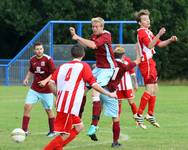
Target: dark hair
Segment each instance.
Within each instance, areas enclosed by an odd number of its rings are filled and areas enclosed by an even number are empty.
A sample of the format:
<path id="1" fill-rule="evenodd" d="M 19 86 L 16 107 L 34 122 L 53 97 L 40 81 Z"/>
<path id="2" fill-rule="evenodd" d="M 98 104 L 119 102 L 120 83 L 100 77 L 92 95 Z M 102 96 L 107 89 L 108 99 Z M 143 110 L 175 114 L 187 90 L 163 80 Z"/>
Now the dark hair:
<path id="1" fill-rule="evenodd" d="M 121 59 L 124 54 L 125 53 L 114 53 L 114 57 L 117 58 Z"/>
<path id="2" fill-rule="evenodd" d="M 36 42 L 34 45 L 34 49 L 36 46 L 42 45 L 44 45 L 40 42 Z"/>
<path id="3" fill-rule="evenodd" d="M 136 21 L 139 23 L 141 20 L 141 16 L 146 15 L 148 15 L 149 17 L 150 13 L 147 9 L 141 9 L 140 11 L 135 13 Z"/>
<path id="4" fill-rule="evenodd" d="M 78 58 L 86 56 L 85 55 L 85 51 L 83 46 L 76 44 L 78 45 L 74 45 L 71 49 L 71 54 L 74 58 Z"/>

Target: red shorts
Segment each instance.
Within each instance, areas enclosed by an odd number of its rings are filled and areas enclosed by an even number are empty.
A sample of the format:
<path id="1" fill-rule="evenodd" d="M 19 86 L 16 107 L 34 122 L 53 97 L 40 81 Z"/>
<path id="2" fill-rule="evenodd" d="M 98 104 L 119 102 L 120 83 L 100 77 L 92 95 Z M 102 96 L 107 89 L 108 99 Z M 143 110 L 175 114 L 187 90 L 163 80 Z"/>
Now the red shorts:
<path id="1" fill-rule="evenodd" d="M 69 114 L 61 112 L 57 112 L 57 114 L 54 124 L 54 131 L 57 132 L 61 133 L 65 133 L 69 134 L 71 130 L 73 125 L 81 123 L 81 121 L 79 117 L 72 114 Z"/>
<path id="2" fill-rule="evenodd" d="M 133 99 L 134 97 L 133 90 L 131 89 L 127 90 L 116 91 L 116 92 L 118 99 Z"/>
<path id="3" fill-rule="evenodd" d="M 151 58 L 149 60 L 141 62 L 139 65 L 139 68 L 142 75 L 144 79 L 144 83 L 147 84 L 152 84 L 157 83 L 157 77 L 158 79 L 157 74 L 156 65 L 155 61 Z"/>

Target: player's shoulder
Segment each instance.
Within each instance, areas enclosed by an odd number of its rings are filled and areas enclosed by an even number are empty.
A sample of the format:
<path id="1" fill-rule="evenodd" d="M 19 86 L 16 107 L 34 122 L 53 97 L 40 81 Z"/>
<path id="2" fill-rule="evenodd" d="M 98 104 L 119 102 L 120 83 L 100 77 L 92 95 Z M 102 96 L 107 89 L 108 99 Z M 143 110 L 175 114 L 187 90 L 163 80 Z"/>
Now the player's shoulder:
<path id="1" fill-rule="evenodd" d="M 52 59 L 50 58 L 52 57 L 46 54 L 42 54 L 44 55 L 42 56 L 48 60 Z"/>
<path id="2" fill-rule="evenodd" d="M 146 32 L 150 29 L 144 28 L 140 28 L 136 30 L 138 31 L 136 32 L 141 33 Z"/>
<path id="3" fill-rule="evenodd" d="M 105 30 L 104 30 L 102 34 L 105 35 L 111 35 L 111 33 L 109 31 Z"/>
<path id="4" fill-rule="evenodd" d="M 81 63 L 83 64 L 81 65 L 88 67 L 90 65 L 86 62 L 82 62 L 84 61 L 80 62 Z"/>
<path id="5" fill-rule="evenodd" d="M 117 64 L 117 66 L 119 66 L 123 65 L 123 63 L 121 59 L 115 59 L 115 60 Z"/>
<path id="6" fill-rule="evenodd" d="M 127 56 L 125 56 L 122 58 L 126 61 L 131 61 L 131 58 Z"/>
<path id="7" fill-rule="evenodd" d="M 36 55 L 34 55 L 30 57 L 30 61 L 31 60 L 36 58 Z"/>

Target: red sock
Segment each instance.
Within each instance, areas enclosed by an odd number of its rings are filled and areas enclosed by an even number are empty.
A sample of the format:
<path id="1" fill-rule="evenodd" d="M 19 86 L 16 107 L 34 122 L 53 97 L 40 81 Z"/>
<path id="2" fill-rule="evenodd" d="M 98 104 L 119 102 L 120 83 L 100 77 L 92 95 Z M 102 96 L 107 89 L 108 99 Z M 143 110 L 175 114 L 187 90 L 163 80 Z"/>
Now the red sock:
<path id="1" fill-rule="evenodd" d="M 50 132 L 53 132 L 54 130 L 54 122 L 55 118 L 48 118 L 48 120 Z"/>
<path id="2" fill-rule="evenodd" d="M 63 140 L 61 136 L 60 135 L 56 137 L 55 137 L 52 141 L 45 146 L 44 150 L 62 150 L 63 144 Z"/>
<path id="3" fill-rule="evenodd" d="M 86 96 L 84 94 L 83 98 L 80 110 L 79 115 L 80 118 L 82 118 L 82 114 L 84 110 L 84 107 L 86 103 Z"/>
<path id="4" fill-rule="evenodd" d="M 133 115 L 137 113 L 137 107 L 135 103 L 134 102 L 130 104 Z"/>
<path id="5" fill-rule="evenodd" d="M 149 98 L 148 109 L 148 114 L 152 116 L 154 113 L 154 109 L 156 100 L 156 96 L 151 96 L 150 100 Z"/>
<path id="6" fill-rule="evenodd" d="M 79 133 L 74 127 L 70 132 L 70 136 L 63 142 L 63 146 L 64 146 L 73 140 Z"/>
<path id="7" fill-rule="evenodd" d="M 97 126 L 100 118 L 101 110 L 101 105 L 100 101 L 95 101 L 94 103 L 93 101 L 93 106 L 92 119 L 92 125 L 93 125 Z"/>
<path id="8" fill-rule="evenodd" d="M 143 114 L 143 110 L 144 111 L 148 101 L 149 101 L 149 100 L 151 96 L 149 93 L 145 92 L 144 92 L 141 98 L 140 105 L 137 113 L 141 115 Z"/>
<path id="9" fill-rule="evenodd" d="M 26 116 L 23 116 L 22 124 L 22 128 L 26 133 L 28 129 L 28 125 L 29 123 L 30 117 Z"/>
<path id="10" fill-rule="evenodd" d="M 113 142 L 116 143 L 117 143 L 119 138 L 120 132 L 120 125 L 119 121 L 117 122 L 113 122 Z"/>

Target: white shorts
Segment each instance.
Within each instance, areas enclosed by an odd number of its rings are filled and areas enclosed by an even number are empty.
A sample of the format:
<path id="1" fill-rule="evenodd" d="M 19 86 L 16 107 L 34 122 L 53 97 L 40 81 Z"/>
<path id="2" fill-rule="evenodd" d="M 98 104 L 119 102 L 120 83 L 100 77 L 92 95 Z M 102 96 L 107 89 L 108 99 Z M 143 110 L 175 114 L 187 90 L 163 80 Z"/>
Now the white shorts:
<path id="1" fill-rule="evenodd" d="M 45 109 L 52 109 L 53 105 L 53 94 L 51 93 L 40 93 L 35 91 L 31 89 L 28 91 L 28 93 L 26 97 L 25 104 L 33 104 L 39 102 L 37 101 L 41 101 L 42 104 Z"/>

